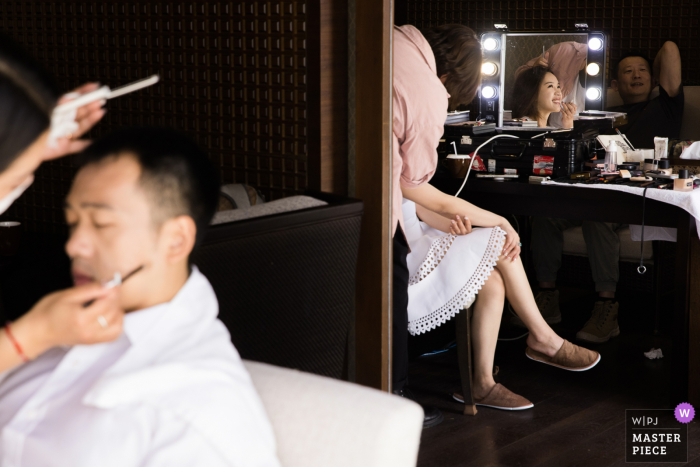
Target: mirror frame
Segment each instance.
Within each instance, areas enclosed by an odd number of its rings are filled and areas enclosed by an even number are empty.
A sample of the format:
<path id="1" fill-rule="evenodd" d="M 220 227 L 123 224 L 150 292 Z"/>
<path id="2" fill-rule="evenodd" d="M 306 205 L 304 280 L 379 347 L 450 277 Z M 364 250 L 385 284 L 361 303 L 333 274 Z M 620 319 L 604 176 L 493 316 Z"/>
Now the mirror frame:
<path id="1" fill-rule="evenodd" d="M 491 76 L 482 76 L 482 81 L 478 91 L 479 103 L 479 119 L 485 118 L 496 123 L 499 128 L 503 126 L 504 101 L 503 97 L 505 61 L 506 57 L 503 46 L 509 36 L 538 36 L 569 35 L 587 35 L 587 43 L 590 44 L 591 39 L 596 38 L 602 41 L 602 47 L 598 50 L 592 50 L 589 44 L 586 67 L 591 63 L 598 63 L 602 69 L 597 76 L 587 75 L 586 84 L 586 90 L 597 88 L 600 93 L 599 99 L 590 99 L 586 96 L 586 110 L 604 110 L 607 91 L 606 83 L 607 65 L 607 36 L 601 31 L 578 30 L 546 31 L 540 32 L 534 31 L 518 33 L 514 32 L 493 31 L 483 33 L 480 38 L 483 52 L 483 63 L 492 62 L 498 67 L 496 73 Z M 497 47 L 493 50 L 487 50 L 484 46 L 484 42 L 488 39 L 497 40 Z M 484 97 L 483 90 L 487 87 L 491 87 L 496 90 L 494 97 L 488 98 Z"/>

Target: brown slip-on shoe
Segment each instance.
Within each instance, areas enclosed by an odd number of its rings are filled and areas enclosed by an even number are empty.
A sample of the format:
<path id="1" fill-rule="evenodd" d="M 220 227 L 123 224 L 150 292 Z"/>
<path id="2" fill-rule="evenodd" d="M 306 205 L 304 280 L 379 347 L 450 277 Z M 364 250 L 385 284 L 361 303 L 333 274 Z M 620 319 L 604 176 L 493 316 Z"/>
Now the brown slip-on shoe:
<path id="1" fill-rule="evenodd" d="M 475 400 L 475 404 L 481 406 L 489 407 L 502 410 L 524 410 L 534 407 L 533 403 L 523 397 L 512 392 L 499 383 L 497 383 L 487 395 L 487 396 L 480 400 Z M 455 393 L 453 395 L 453 399 L 461 403 L 465 403 L 462 395 Z"/>
<path id="2" fill-rule="evenodd" d="M 600 361 L 601 357 L 599 353 L 574 345 L 565 339 L 562 346 L 553 357 L 551 357 L 536 351 L 529 347 L 526 348 L 526 356 L 530 359 L 571 371 L 585 371 L 591 369 Z"/>

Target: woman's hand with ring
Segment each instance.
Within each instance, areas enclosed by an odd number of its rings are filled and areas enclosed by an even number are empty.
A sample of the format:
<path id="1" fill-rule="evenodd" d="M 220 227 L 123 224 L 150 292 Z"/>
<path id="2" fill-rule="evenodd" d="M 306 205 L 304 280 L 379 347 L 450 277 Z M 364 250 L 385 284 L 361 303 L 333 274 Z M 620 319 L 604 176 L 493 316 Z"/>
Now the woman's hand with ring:
<path id="1" fill-rule="evenodd" d="M 40 300 L 30 311 L 13 323 L 13 333 L 29 357 L 34 358 L 50 348 L 61 345 L 67 346 L 92 344 L 114 340 L 121 334 L 124 314 L 119 304 L 119 287 L 105 289 L 97 282 L 49 294 Z"/>

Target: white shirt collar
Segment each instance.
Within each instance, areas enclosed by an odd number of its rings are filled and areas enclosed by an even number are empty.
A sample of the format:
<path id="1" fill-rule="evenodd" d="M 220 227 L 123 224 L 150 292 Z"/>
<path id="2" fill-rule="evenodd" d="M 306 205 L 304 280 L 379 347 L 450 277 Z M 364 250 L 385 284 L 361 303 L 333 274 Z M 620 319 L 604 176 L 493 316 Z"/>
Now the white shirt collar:
<path id="1" fill-rule="evenodd" d="M 206 315 L 210 315 L 212 311 L 215 317 L 218 313 L 218 304 L 215 310 L 208 310 L 201 308 L 191 308 L 184 305 L 206 291 L 202 289 L 209 286 L 208 282 L 195 265 L 193 265 L 189 278 L 171 301 L 133 312 L 127 314 L 124 318 L 123 331 L 132 345 L 136 345 L 153 334 L 162 334 L 167 330 L 174 328 L 180 328 L 196 314 L 202 312 Z M 208 300 L 204 300 L 206 305 Z"/>

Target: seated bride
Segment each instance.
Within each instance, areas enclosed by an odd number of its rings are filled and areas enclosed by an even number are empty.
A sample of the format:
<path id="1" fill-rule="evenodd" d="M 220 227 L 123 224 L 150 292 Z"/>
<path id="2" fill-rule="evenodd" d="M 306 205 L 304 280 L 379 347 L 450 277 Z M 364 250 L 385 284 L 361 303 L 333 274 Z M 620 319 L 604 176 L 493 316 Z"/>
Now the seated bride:
<path id="1" fill-rule="evenodd" d="M 563 102 L 563 94 L 559 81 L 549 68 L 542 66 L 534 66 L 521 71 L 517 77 L 513 89 L 517 90 L 512 97 L 512 118 L 525 118 L 537 121 L 539 127 L 553 126 L 563 128 L 572 128 L 574 117 L 577 111 L 577 105 L 572 102 Z M 556 120 L 550 117 L 559 116 Z"/>

